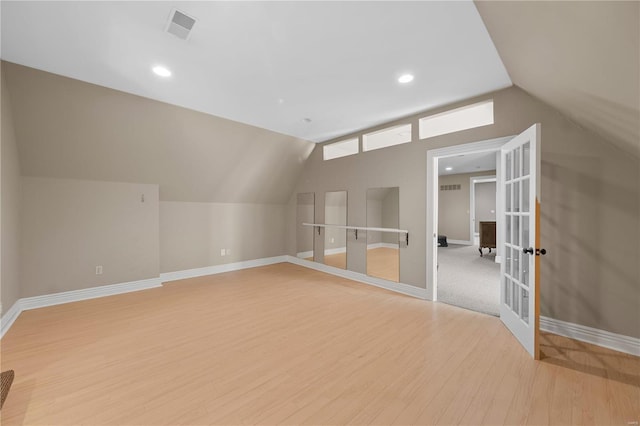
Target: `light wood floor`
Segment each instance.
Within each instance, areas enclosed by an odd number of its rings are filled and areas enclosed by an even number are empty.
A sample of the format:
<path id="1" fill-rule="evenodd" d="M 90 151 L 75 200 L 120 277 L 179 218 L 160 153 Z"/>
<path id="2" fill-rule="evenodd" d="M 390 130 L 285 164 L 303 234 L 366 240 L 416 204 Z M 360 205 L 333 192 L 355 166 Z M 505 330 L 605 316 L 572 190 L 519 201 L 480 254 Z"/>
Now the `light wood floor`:
<path id="1" fill-rule="evenodd" d="M 497 318 L 442 304 L 426 302 L 289 264 L 277 265 L 175 282 L 161 288 L 24 312 L 2 340 L 2 369 L 15 369 L 16 379 L 1 414 L 3 424 L 130 424 L 344 424 L 572 424 L 625 425 L 640 418 L 640 359 L 564 338 L 542 335 L 543 361 L 532 361 Z"/>

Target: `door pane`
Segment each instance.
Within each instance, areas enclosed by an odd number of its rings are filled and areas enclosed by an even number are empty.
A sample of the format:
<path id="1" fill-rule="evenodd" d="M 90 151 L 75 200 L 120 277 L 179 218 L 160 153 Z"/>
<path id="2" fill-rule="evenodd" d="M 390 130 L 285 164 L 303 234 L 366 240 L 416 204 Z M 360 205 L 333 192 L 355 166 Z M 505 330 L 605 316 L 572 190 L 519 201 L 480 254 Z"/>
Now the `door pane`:
<path id="1" fill-rule="evenodd" d="M 529 189 L 530 181 L 529 183 L 529 178 L 525 178 L 525 179 L 521 181 L 522 189 L 522 207 L 521 211 L 524 212 L 529 212 L 530 210 L 530 203 L 529 196 L 530 194 Z"/>
<path id="2" fill-rule="evenodd" d="M 504 296 L 505 298 L 504 303 L 509 306 L 511 306 L 511 284 L 510 280 L 506 277 L 504 277 Z"/>
<path id="3" fill-rule="evenodd" d="M 527 290 L 521 289 L 521 319 L 523 319 L 527 324 L 529 320 L 529 293 Z"/>
<path id="4" fill-rule="evenodd" d="M 511 274 L 512 278 L 518 279 L 519 281 L 519 256 L 518 249 L 514 248 L 512 250 L 512 272 Z"/>
<path id="5" fill-rule="evenodd" d="M 528 141 L 527 143 L 523 145 L 523 163 L 522 168 L 523 170 L 522 175 L 527 177 L 530 173 L 530 144 Z"/>
<path id="6" fill-rule="evenodd" d="M 528 287 L 529 285 L 529 270 L 530 258 L 528 254 L 525 254 L 521 252 L 522 266 L 521 282 L 524 286 Z"/>
<path id="7" fill-rule="evenodd" d="M 518 316 L 520 312 L 519 306 L 520 296 L 520 291 L 519 293 L 520 287 L 515 283 L 511 283 L 512 285 L 512 309 Z"/>
<path id="8" fill-rule="evenodd" d="M 506 183 L 505 196 L 505 206 L 506 212 L 510 212 L 512 211 L 512 207 L 511 202 L 512 196 L 511 192 L 512 184 L 508 183 L 507 185 Z"/>
<path id="9" fill-rule="evenodd" d="M 505 260 L 505 273 L 511 275 L 511 251 L 512 251 L 510 247 L 506 247 Z"/>
<path id="10" fill-rule="evenodd" d="M 508 181 L 512 179 L 512 165 L 513 161 L 512 160 L 513 156 L 512 152 L 508 152 L 506 155 L 506 180 Z"/>
<path id="11" fill-rule="evenodd" d="M 514 179 L 519 177 L 521 176 L 520 172 L 521 172 L 520 166 L 521 160 L 521 150 L 519 146 L 515 151 L 514 153 L 513 162 L 514 166 L 513 177 Z"/>
<path id="12" fill-rule="evenodd" d="M 511 235 L 511 230 L 512 228 L 511 223 L 511 219 L 512 217 L 507 215 L 505 218 L 506 227 L 505 236 L 505 242 L 510 245 L 512 240 Z"/>
<path id="13" fill-rule="evenodd" d="M 520 246 L 520 222 L 521 218 L 518 216 L 513 216 L 513 227 L 512 244 L 515 246 Z"/>
<path id="14" fill-rule="evenodd" d="M 520 199 L 520 182 L 514 182 L 513 185 L 513 204 L 512 211 L 515 212 L 519 212 L 521 211 L 520 206 L 521 206 Z"/>

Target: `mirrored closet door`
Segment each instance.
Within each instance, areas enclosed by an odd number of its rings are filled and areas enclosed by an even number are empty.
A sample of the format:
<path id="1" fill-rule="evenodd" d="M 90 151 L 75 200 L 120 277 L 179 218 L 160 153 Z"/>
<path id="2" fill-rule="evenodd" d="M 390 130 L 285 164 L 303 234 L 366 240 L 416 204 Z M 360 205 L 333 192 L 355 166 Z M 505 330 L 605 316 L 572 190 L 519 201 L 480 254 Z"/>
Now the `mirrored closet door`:
<path id="1" fill-rule="evenodd" d="M 399 283 L 399 234 L 394 232 L 386 232 L 367 230 L 367 275 Z M 399 188 L 394 186 L 389 188 L 371 188 L 367 190 L 367 228 L 378 228 L 399 229 Z"/>
<path id="2" fill-rule="evenodd" d="M 325 231 L 324 254 L 324 264 L 342 269 L 346 269 L 346 265 L 347 247 L 346 248 L 347 234 L 346 229 L 326 226 Z M 347 225 L 347 191 L 325 192 L 325 225 Z"/>

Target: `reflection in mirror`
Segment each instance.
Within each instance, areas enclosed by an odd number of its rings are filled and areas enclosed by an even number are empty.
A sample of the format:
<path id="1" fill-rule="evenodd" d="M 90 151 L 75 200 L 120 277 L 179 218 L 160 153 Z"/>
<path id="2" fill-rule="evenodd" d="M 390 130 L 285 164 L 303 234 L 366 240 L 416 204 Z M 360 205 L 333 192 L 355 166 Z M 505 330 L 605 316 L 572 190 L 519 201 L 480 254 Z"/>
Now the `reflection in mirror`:
<path id="1" fill-rule="evenodd" d="M 399 242 L 400 234 L 389 232 L 369 231 L 367 233 L 367 275 L 373 276 L 395 282 L 399 282 Z M 367 190 L 367 227 L 399 229 L 399 187 L 392 188 L 373 188 Z"/>
<path id="2" fill-rule="evenodd" d="M 346 269 L 346 229 L 342 229 L 328 226 L 325 229 L 324 264 L 342 269 Z M 334 192 L 325 192 L 325 224 L 330 225 L 347 225 L 347 191 L 338 191 Z"/>
<path id="3" fill-rule="evenodd" d="M 315 197 L 315 193 L 299 193 L 297 196 L 296 236 L 297 244 L 297 257 L 312 261 L 314 257 L 313 247 L 314 243 L 314 228 L 309 226 L 303 226 L 302 223 L 314 223 Z"/>

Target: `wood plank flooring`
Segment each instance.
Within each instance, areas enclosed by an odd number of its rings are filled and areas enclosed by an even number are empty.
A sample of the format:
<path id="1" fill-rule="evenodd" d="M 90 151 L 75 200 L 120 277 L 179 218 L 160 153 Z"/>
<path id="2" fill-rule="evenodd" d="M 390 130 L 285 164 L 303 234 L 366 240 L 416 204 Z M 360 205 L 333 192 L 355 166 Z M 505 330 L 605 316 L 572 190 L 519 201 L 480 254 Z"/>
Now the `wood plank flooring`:
<path id="1" fill-rule="evenodd" d="M 638 358 L 548 334 L 542 334 L 543 361 L 533 361 L 497 318 L 446 305 L 423 301 L 289 264 L 276 265 L 176 282 L 155 289 L 24 312 L 1 341 L 2 370 L 15 369 L 16 379 L 1 414 L 2 424 L 57 425 L 98 424 L 128 425 L 197 424 L 489 424 L 626 424 L 640 420 L 640 363 Z"/>

